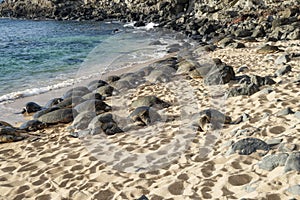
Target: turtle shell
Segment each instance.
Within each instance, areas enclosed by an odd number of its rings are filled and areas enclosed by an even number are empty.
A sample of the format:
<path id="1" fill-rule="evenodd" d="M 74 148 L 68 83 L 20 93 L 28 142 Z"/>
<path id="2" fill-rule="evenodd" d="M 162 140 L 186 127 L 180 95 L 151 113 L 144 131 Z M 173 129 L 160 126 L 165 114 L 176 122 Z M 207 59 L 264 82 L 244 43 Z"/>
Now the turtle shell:
<path id="1" fill-rule="evenodd" d="M 72 122 L 73 120 L 77 115 L 78 114 L 76 110 L 74 109 L 68 108 L 66 109 L 61 109 L 53 111 L 49 113 L 43 115 L 38 118 L 38 121 L 48 124 L 66 123 Z"/>
<path id="2" fill-rule="evenodd" d="M 215 109 L 206 109 L 204 110 L 199 113 L 200 117 L 201 118 L 206 117 L 208 121 L 208 122 L 213 123 L 215 123 L 213 122 L 227 124 L 231 123 L 232 120 L 231 117 L 227 116 L 219 111 Z"/>
<path id="3" fill-rule="evenodd" d="M 133 122 L 136 122 L 144 126 L 149 125 L 157 121 L 160 121 L 161 119 L 161 117 L 153 108 L 145 106 L 142 106 L 137 108 L 129 115 L 129 119 Z"/>
<path id="4" fill-rule="evenodd" d="M 26 122 L 21 125 L 19 129 L 21 130 L 30 131 L 35 131 L 43 129 L 46 127 L 46 124 L 37 120 L 33 119 L 35 120 L 31 120 Z"/>

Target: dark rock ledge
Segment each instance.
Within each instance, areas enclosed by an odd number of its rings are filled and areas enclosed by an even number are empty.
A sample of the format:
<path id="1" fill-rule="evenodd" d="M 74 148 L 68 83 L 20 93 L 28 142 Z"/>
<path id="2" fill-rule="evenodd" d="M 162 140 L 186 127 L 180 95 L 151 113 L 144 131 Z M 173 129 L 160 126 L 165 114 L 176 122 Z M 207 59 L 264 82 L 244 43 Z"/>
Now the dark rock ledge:
<path id="1" fill-rule="evenodd" d="M 283 2 L 274 0 L 268 1 L 269 5 L 264 1 L 252 0 L 248 4 L 246 0 L 219 0 L 215 1 L 211 0 L 149 0 L 145 1 L 131 0 L 83 0 L 69 0 L 65 1 L 59 0 L 4 0 L 0 5 L 0 16 L 5 17 L 17 18 L 38 19 L 73 20 L 97 20 L 114 19 L 124 21 L 137 21 L 140 26 L 148 22 L 154 22 L 159 24 L 163 27 L 183 32 L 196 39 L 207 41 L 215 41 L 229 35 L 236 38 L 261 37 L 268 36 L 272 41 L 282 39 L 300 39 L 299 18 L 299 13 L 300 7 L 298 1 L 289 0 Z"/>

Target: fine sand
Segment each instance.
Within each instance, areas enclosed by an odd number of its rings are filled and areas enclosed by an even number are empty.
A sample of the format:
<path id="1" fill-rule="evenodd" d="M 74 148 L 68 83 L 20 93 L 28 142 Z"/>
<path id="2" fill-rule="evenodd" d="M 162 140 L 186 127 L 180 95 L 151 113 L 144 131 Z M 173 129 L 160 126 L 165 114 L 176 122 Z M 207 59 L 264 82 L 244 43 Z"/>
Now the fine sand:
<path id="1" fill-rule="evenodd" d="M 261 91 L 251 96 L 242 96 L 226 98 L 222 95 L 232 83 L 221 86 L 204 87 L 202 78 L 190 79 L 183 75 L 178 75 L 175 80 L 165 84 L 145 84 L 107 99 L 107 103 L 113 106 L 113 113 L 122 116 L 126 116 L 131 112 L 130 103 L 139 96 L 154 95 L 171 104 L 170 108 L 166 108 L 158 112 L 165 117 L 164 123 L 156 123 L 152 126 L 111 136 L 98 135 L 80 139 L 69 137 L 65 126 L 59 125 L 40 131 L 32 133 L 28 139 L 14 143 L 0 144 L 0 198 L 5 199 L 97 199 L 103 200 L 122 199 L 137 199 L 143 195 L 152 200 L 181 199 L 280 199 L 300 198 L 286 191 L 289 187 L 299 184 L 300 180 L 299 172 L 293 171 L 285 173 L 282 166 L 278 167 L 271 171 L 262 170 L 256 165 L 262 158 L 257 152 L 250 155 L 226 154 L 231 143 L 246 137 L 254 137 L 266 141 L 272 139 L 281 139 L 287 146 L 295 144 L 298 151 L 300 124 L 300 120 L 294 115 L 277 116 L 278 112 L 285 108 L 289 107 L 294 111 L 300 111 L 299 105 L 300 87 L 294 81 L 299 74 L 300 70 L 299 60 L 295 59 L 288 63 L 292 66 L 292 72 L 284 76 L 275 78 L 276 84 L 265 88 L 272 88 L 273 92 L 266 94 Z M 274 61 L 282 52 L 271 54 L 256 54 L 257 47 L 261 46 L 263 42 L 245 43 L 247 48 L 239 49 L 227 48 L 204 54 L 205 58 L 219 58 L 224 62 L 232 66 L 236 72 L 240 66 L 247 66 L 249 70 L 244 74 L 253 74 L 262 76 L 271 75 L 281 66 L 275 65 Z M 223 111 L 234 119 L 245 113 L 249 115 L 250 119 L 239 124 L 233 125 L 226 125 L 222 130 L 203 132 L 198 131 L 193 125 L 193 114 L 210 107 Z M 272 43 L 290 54 L 300 52 L 300 42 L 291 41 Z M 247 131 L 242 134 L 232 134 L 242 129 Z M 278 150 L 272 150 L 267 154 L 272 154 Z"/>

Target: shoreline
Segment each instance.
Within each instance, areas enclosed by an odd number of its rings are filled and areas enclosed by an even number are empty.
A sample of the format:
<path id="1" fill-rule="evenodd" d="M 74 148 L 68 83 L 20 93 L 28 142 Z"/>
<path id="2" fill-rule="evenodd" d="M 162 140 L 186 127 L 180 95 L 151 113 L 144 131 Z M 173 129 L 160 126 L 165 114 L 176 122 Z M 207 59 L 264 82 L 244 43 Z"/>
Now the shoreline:
<path id="1" fill-rule="evenodd" d="M 82 80 L 78 83 L 73 84 L 73 85 L 53 90 L 43 93 L 31 96 L 16 99 L 12 102 L 8 102 L 0 105 L 4 107 L 3 109 L 6 109 L 13 112 L 8 116 L 3 115 L 0 117 L 0 121 L 5 121 L 12 124 L 13 125 L 18 125 L 28 120 L 28 117 L 24 116 L 21 114 L 13 114 L 22 111 L 23 107 L 29 102 L 33 102 L 37 103 L 42 106 L 46 104 L 50 99 L 58 97 L 62 97 L 63 94 L 70 89 L 74 88 L 74 87 L 87 85 L 90 82 L 94 80 L 102 80 L 112 75 L 121 75 L 125 73 L 135 72 L 136 71 L 150 64 L 163 59 L 176 55 L 176 53 L 170 53 L 161 58 L 156 59 L 149 61 L 145 63 L 140 63 L 133 66 L 123 68 L 115 70 L 102 73 L 99 78 L 94 77 L 91 79 L 86 79 Z M 15 121 L 16 117 L 19 120 Z"/>

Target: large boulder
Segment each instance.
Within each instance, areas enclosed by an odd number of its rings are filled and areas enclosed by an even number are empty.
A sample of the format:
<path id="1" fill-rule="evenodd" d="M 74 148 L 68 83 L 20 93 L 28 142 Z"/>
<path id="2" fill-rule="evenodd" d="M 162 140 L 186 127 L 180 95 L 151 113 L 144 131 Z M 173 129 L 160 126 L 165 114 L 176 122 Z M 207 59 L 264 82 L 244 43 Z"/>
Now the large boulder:
<path id="1" fill-rule="evenodd" d="M 267 76 L 265 77 L 258 76 L 256 75 L 252 75 L 251 77 L 250 75 L 251 83 L 252 83 L 258 86 L 259 87 L 266 85 L 272 85 L 276 83 L 272 78 Z"/>
<path id="2" fill-rule="evenodd" d="M 245 83 L 245 84 L 239 86 L 234 88 L 230 89 L 228 93 L 228 97 L 233 97 L 243 95 L 250 96 L 255 93 L 259 91 L 259 87 L 256 85 L 252 83 L 250 84 Z"/>
<path id="3" fill-rule="evenodd" d="M 275 154 L 269 155 L 263 158 L 258 164 L 259 168 L 262 169 L 266 170 L 271 171 L 277 167 L 280 166 L 284 166 L 288 157 L 289 157 L 289 154 L 285 153 L 278 153 L 280 154 Z"/>
<path id="4" fill-rule="evenodd" d="M 235 77 L 235 73 L 232 67 L 228 65 L 227 65 L 220 60 L 216 60 L 215 62 L 215 66 L 212 66 L 212 67 L 208 73 L 208 74 L 205 75 L 204 79 L 204 83 L 207 85 L 216 85 L 225 84 L 234 79 Z"/>
<path id="5" fill-rule="evenodd" d="M 234 143 L 228 151 L 227 154 L 232 154 L 237 152 L 238 154 L 243 155 L 249 155 L 259 150 L 260 151 L 264 152 L 263 153 L 262 155 L 265 155 L 270 149 L 269 145 L 265 142 L 259 139 L 255 138 L 244 138 Z"/>

